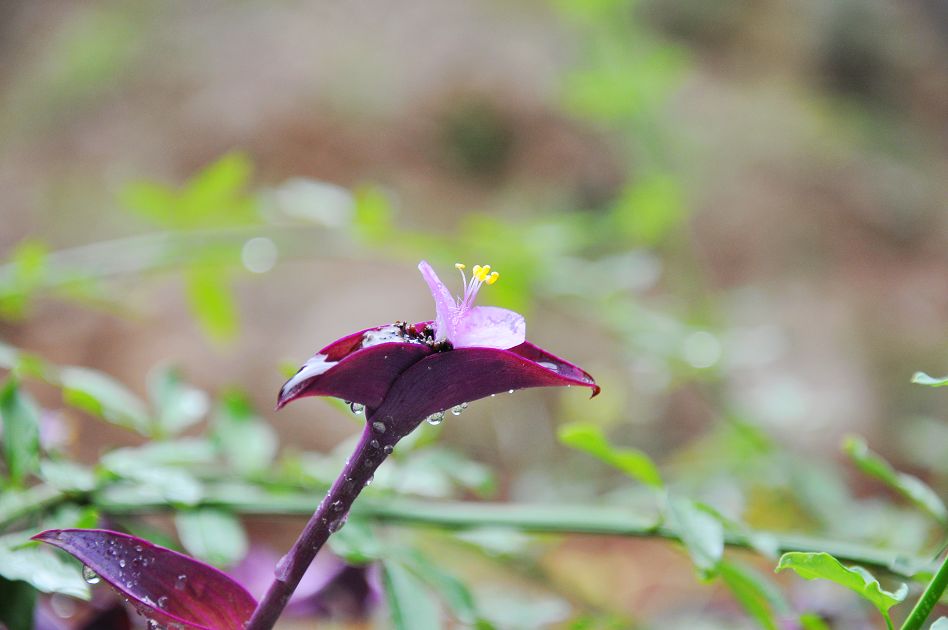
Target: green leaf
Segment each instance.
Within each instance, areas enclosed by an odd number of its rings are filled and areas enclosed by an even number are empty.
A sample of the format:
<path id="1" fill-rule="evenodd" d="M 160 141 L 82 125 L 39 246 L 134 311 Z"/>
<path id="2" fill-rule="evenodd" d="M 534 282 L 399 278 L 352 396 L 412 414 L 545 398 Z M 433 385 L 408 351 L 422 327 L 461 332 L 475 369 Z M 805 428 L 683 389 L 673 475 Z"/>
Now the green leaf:
<path id="1" fill-rule="evenodd" d="M 767 630 L 778 630 L 779 627 L 775 618 L 775 614 L 782 615 L 789 613 L 789 606 L 778 589 L 771 582 L 758 572 L 748 567 L 736 563 L 722 562 L 719 565 L 719 574 L 734 596 L 748 614 L 756 620 L 761 627 Z"/>
<path id="2" fill-rule="evenodd" d="M 154 369 L 149 375 L 148 384 L 150 398 L 157 413 L 157 421 L 164 434 L 175 434 L 194 424 L 206 415 L 209 408 L 209 399 L 206 393 L 185 383 L 179 370 L 171 365 Z"/>
<path id="3" fill-rule="evenodd" d="M 223 395 L 213 417 L 213 440 L 231 466 L 245 475 L 267 469 L 272 463 L 279 447 L 278 439 L 272 427 L 259 418 L 244 395 L 237 392 L 230 392 Z"/>
<path id="4" fill-rule="evenodd" d="M 939 378 L 931 376 L 923 372 L 916 372 L 912 377 L 911 382 L 917 384 L 933 387 L 941 387 L 948 386 L 948 376 Z"/>
<path id="5" fill-rule="evenodd" d="M 337 531 L 327 540 L 333 552 L 350 564 L 363 565 L 379 558 L 382 554 L 383 548 L 369 521 L 351 516 L 343 527 Z"/>
<path id="6" fill-rule="evenodd" d="M 948 524 L 948 510 L 935 491 L 917 477 L 896 471 L 887 461 L 877 454 L 870 450 L 864 440 L 855 436 L 851 436 L 844 439 L 843 450 L 853 461 L 862 472 L 883 482 L 898 492 L 917 506 L 931 515 L 941 523 Z"/>
<path id="7" fill-rule="evenodd" d="M 45 459 L 40 462 L 40 477 L 49 484 L 59 490 L 84 492 L 94 489 L 96 481 L 94 473 L 85 467 L 70 461 Z"/>
<path id="8" fill-rule="evenodd" d="M 888 609 L 903 601 L 908 593 L 908 586 L 903 583 L 895 593 L 883 590 L 878 581 L 867 571 L 859 566 L 846 567 L 830 554 L 822 552 L 788 552 L 781 557 L 776 570 L 778 572 L 789 568 L 805 579 L 826 579 L 852 590 L 869 601 L 888 619 Z"/>
<path id="9" fill-rule="evenodd" d="M 0 394 L 0 416 L 2 416 L 3 436 L 3 453 L 12 483 L 19 485 L 27 476 L 38 470 L 40 445 L 39 436 L 39 409 L 27 392 L 21 390 L 16 380 L 11 377 Z"/>
<path id="10" fill-rule="evenodd" d="M 685 208 L 682 194 L 677 180 L 671 176 L 659 174 L 651 174 L 627 186 L 620 196 L 615 206 L 612 210 L 619 232 L 624 236 L 636 243 L 653 246 L 659 244 L 676 227 L 680 225 L 685 215 Z"/>
<path id="11" fill-rule="evenodd" d="M 97 528 L 99 521 L 99 511 L 93 506 L 80 506 L 74 503 L 65 503 L 51 513 L 42 518 L 39 530 L 76 528 L 81 529 L 88 529 Z"/>
<path id="12" fill-rule="evenodd" d="M 127 185 L 120 195 L 124 205 L 153 221 L 166 227 L 177 229 L 209 228 L 250 223 L 257 219 L 258 211 L 257 200 L 246 191 L 252 172 L 252 165 L 247 156 L 239 153 L 229 153 L 208 165 L 193 177 L 179 190 L 160 184 L 148 182 L 139 182 Z"/>
<path id="13" fill-rule="evenodd" d="M 689 499 L 677 498 L 670 498 L 668 505 L 672 522 L 700 574 L 706 579 L 712 577 L 716 572 L 724 551 L 724 529 L 720 521 Z"/>
<path id="14" fill-rule="evenodd" d="M 23 581 L 11 581 L 0 577 L 0 627 L 9 630 L 32 630 L 34 626 L 34 610 L 37 592 L 31 585 Z"/>
<path id="15" fill-rule="evenodd" d="M 558 432 L 559 440 L 566 445 L 585 452 L 616 468 L 641 482 L 656 488 L 663 488 L 663 482 L 657 468 L 650 458 L 643 452 L 632 448 L 617 448 L 610 445 L 599 427 L 588 423 L 571 423 L 561 427 Z"/>
<path id="16" fill-rule="evenodd" d="M 414 575 L 398 562 L 383 562 L 382 579 L 392 624 L 394 630 L 436 630 L 442 627 L 440 610 L 436 596 Z"/>
<path id="17" fill-rule="evenodd" d="M 819 615 L 809 613 L 805 613 L 799 616 L 799 621 L 803 630 L 831 630 L 829 626 Z"/>
<path id="18" fill-rule="evenodd" d="M 134 470 L 139 467 L 162 466 L 196 466 L 212 464 L 215 460 L 215 449 L 209 441 L 198 438 L 182 438 L 175 440 L 147 443 L 139 447 L 131 447 L 116 449 L 101 457 L 99 462 L 107 469 L 121 476 L 134 475 Z"/>
<path id="19" fill-rule="evenodd" d="M 354 227 L 358 235 L 369 244 L 388 242 L 394 230 L 391 204 L 387 196 L 380 189 L 370 186 L 363 186 L 356 190 L 354 194 L 355 203 L 354 210 Z"/>
<path id="20" fill-rule="evenodd" d="M 62 558 L 46 549 L 41 549 L 36 543 L 26 542 L 28 534 L 10 535 L 0 538 L 0 576 L 9 580 L 21 580 L 28 583 L 37 590 L 47 593 L 59 593 L 87 600 L 91 597 L 88 586 L 82 577 L 79 566 Z"/>
<path id="21" fill-rule="evenodd" d="M 935 620 L 930 627 L 930 630 L 948 630 L 948 617 L 942 616 Z"/>
<path id="22" fill-rule="evenodd" d="M 237 307 L 231 290 L 227 281 L 227 274 L 221 270 L 207 267 L 199 267 L 188 271 L 186 278 L 188 300 L 192 311 L 207 336 L 216 342 L 223 343 L 234 339 L 239 329 Z"/>
<path id="23" fill-rule="evenodd" d="M 11 318 L 18 318 L 23 316 L 28 310 L 33 295 L 42 288 L 47 269 L 48 249 L 44 244 L 30 240 L 25 240 L 16 245 L 10 257 L 9 265 L 6 269 L 7 273 L 0 275 L 0 316 Z"/>
<path id="24" fill-rule="evenodd" d="M 456 577 L 434 564 L 425 556 L 415 550 L 400 557 L 412 571 L 435 591 L 447 607 L 460 622 L 466 626 L 474 626 L 480 629 L 493 628 L 492 624 L 485 620 L 479 612 L 473 595 L 464 583 Z"/>
<path id="25" fill-rule="evenodd" d="M 108 487 L 105 492 L 109 496 L 121 496 L 129 491 L 141 500 L 164 500 L 177 505 L 190 506 L 197 504 L 203 498 L 203 489 L 201 483 L 189 473 L 178 466 L 206 464 L 214 461 L 214 450 L 205 440 L 192 439 L 169 442 L 154 442 L 138 448 L 118 449 L 107 454 L 99 460 L 103 468 L 126 480 L 137 482 L 139 485 L 131 489 L 114 486 Z"/>
<path id="26" fill-rule="evenodd" d="M 247 554 L 248 544 L 247 536 L 239 519 L 229 512 L 213 508 L 201 508 L 201 509 L 178 512 L 174 518 L 179 537 L 185 549 L 194 556 L 219 567 L 228 567 L 238 562 Z"/>
<path id="27" fill-rule="evenodd" d="M 119 426 L 133 430 L 143 435 L 150 435 L 150 421 L 148 411 L 144 402 L 123 385 L 106 374 L 95 370 L 79 367 L 63 367 L 60 372 L 63 400 L 65 404 L 79 409 Z"/>

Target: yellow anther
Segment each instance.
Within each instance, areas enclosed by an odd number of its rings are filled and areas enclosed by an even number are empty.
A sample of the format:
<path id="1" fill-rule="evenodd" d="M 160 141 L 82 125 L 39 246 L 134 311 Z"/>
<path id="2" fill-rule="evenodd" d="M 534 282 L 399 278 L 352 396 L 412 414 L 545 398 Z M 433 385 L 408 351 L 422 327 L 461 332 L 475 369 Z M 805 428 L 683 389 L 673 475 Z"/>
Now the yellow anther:
<path id="1" fill-rule="evenodd" d="M 474 275 L 475 279 L 481 282 L 485 282 L 488 277 L 490 273 L 491 269 L 490 265 L 486 265 L 482 267 L 475 267 Z"/>
<path id="2" fill-rule="evenodd" d="M 455 268 L 459 270 L 463 270 L 467 267 L 464 264 L 460 263 L 455 263 Z"/>
<path id="3" fill-rule="evenodd" d="M 499 278 L 499 273 L 495 271 L 490 273 L 490 275 L 486 278 L 485 282 L 487 285 L 491 285 L 495 283 Z"/>
<path id="4" fill-rule="evenodd" d="M 480 273 L 481 269 L 482 269 L 480 265 L 474 265 L 472 269 L 472 276 L 476 278 Z"/>

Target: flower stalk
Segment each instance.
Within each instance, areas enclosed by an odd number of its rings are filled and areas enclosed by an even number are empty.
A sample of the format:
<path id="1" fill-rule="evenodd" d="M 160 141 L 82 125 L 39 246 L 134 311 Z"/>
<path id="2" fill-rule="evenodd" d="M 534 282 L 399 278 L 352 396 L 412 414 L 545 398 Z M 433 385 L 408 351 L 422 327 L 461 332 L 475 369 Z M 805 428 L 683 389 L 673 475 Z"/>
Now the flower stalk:
<path id="1" fill-rule="evenodd" d="M 394 447 L 400 436 L 396 434 L 381 432 L 371 423 L 367 423 L 352 455 L 287 554 L 276 566 L 274 579 L 245 628 L 249 630 L 270 630 L 274 626 L 306 571 L 331 534 L 337 531 L 344 525 L 351 506 L 364 487 L 370 483 L 374 473 Z"/>

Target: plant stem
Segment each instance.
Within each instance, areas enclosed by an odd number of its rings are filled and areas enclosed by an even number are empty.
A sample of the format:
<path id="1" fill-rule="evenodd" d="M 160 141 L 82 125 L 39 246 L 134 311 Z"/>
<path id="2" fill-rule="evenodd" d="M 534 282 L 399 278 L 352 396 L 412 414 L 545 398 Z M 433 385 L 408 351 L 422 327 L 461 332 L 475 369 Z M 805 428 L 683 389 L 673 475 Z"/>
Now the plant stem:
<path id="1" fill-rule="evenodd" d="M 373 497 L 365 496 L 352 509 L 352 514 L 382 522 L 456 529 L 484 527 L 504 527 L 538 533 L 583 534 L 651 538 L 680 541 L 677 531 L 629 509 L 615 506 L 589 505 L 510 504 L 493 502 L 437 501 L 400 498 L 395 496 Z M 909 578 L 919 571 L 933 572 L 938 568 L 926 559 L 897 552 L 848 542 L 796 534 L 761 532 L 729 532 L 725 540 L 730 547 L 753 549 L 752 537 L 763 534 L 772 537 L 779 553 L 791 551 L 826 551 L 841 560 L 878 568 Z M 243 515 L 275 516 L 306 515 L 311 513 L 311 495 L 302 493 L 272 495 L 250 484 L 210 484 L 205 487 L 204 503 Z M 170 511 L 170 507 L 162 501 L 143 502 L 133 489 L 124 496 L 106 492 L 95 496 L 92 502 L 107 514 L 140 514 Z"/>
<path id="2" fill-rule="evenodd" d="M 315 556 L 331 535 L 343 525 L 352 504 L 361 491 L 370 481 L 375 471 L 386 456 L 379 440 L 382 436 L 373 432 L 372 425 L 368 422 L 353 454 L 321 503 L 309 520 L 291 549 L 277 565 L 274 580 L 246 626 L 245 630 L 269 630 L 273 627 Z"/>
<path id="3" fill-rule="evenodd" d="M 946 556 L 940 567 L 928 585 L 902 626 L 901 630 L 920 630 L 926 620 L 948 586 L 948 554 Z"/>

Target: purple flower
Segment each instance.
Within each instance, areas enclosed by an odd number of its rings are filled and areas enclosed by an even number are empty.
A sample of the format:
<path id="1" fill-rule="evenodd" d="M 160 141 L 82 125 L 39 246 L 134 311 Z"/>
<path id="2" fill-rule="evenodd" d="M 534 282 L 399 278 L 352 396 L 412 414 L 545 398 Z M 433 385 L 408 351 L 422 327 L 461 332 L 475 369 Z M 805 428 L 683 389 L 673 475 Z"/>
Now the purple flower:
<path id="1" fill-rule="evenodd" d="M 327 550 L 319 554 L 305 573 L 287 605 L 284 613 L 289 616 L 344 619 L 365 618 L 381 601 L 382 597 L 375 566 L 351 566 L 334 554 Z M 270 583 L 279 555 L 266 548 L 253 546 L 242 561 L 228 572 L 231 577 L 244 586 L 252 596 L 262 597 Z"/>
<path id="2" fill-rule="evenodd" d="M 473 305 L 479 290 L 496 282 L 500 276 L 488 266 L 473 266 L 471 278 L 466 277 L 463 264 L 455 265 L 461 274 L 464 288 L 462 296 L 454 298 L 428 263 L 422 260 L 419 268 L 434 297 L 436 312 L 434 321 L 411 324 L 400 322 L 360 331 L 333 342 L 311 357 L 282 388 L 278 398 L 278 408 L 297 398 L 320 395 L 339 397 L 365 407 L 366 419 L 380 434 L 389 431 L 397 438 L 404 436 L 426 417 L 489 395 L 531 387 L 577 385 L 592 388 L 594 397 L 600 391 L 592 377 L 580 368 L 525 341 L 525 320 L 520 314 L 503 308 Z"/>

